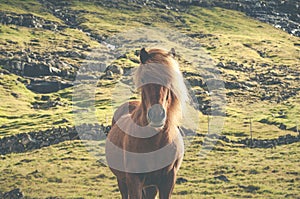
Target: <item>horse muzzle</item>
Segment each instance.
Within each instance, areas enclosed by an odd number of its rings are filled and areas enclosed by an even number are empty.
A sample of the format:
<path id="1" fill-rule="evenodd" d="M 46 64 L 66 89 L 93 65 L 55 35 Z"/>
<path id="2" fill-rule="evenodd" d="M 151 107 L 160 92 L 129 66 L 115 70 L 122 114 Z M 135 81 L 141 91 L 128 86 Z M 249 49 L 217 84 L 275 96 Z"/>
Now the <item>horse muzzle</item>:
<path id="1" fill-rule="evenodd" d="M 166 117 L 166 112 L 162 105 L 158 104 L 153 104 L 148 110 L 147 114 L 147 118 L 149 125 L 150 126 L 156 128 L 160 128 L 164 126 L 165 125 Z"/>

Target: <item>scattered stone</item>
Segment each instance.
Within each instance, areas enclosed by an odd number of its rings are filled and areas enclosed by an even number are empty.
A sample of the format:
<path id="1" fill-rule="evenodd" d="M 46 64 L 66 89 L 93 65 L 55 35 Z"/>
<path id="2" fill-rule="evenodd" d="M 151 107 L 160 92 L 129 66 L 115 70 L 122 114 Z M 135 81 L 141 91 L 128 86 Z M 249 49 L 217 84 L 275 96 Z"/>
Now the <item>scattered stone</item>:
<path id="1" fill-rule="evenodd" d="M 29 85 L 27 85 L 27 88 L 35 92 L 40 93 L 50 93 L 59 91 L 59 90 L 67 88 L 72 86 L 74 85 L 70 82 L 65 81 L 61 80 L 41 79 L 32 79 Z"/>
<path id="2" fill-rule="evenodd" d="M 12 92 L 11 95 L 16 98 L 19 98 L 20 97 L 18 93 Z"/>
<path id="3" fill-rule="evenodd" d="M 123 75 L 123 70 L 121 66 L 113 64 L 114 65 L 109 65 L 106 70 L 105 72 L 111 71 L 113 74 L 122 75 Z"/>
<path id="4" fill-rule="evenodd" d="M 42 95 L 41 98 L 42 101 L 49 101 L 50 100 L 50 96 L 48 95 Z"/>
<path id="5" fill-rule="evenodd" d="M 0 12 L 0 23 L 1 23 L 6 25 L 11 24 L 19 26 L 22 26 L 30 28 L 42 28 L 53 31 L 58 29 L 60 30 L 64 28 L 66 28 L 56 22 L 48 20 L 45 20 L 45 19 L 34 15 L 30 13 L 28 14 L 20 14 L 9 12 Z M 32 41 L 35 42 L 39 42 L 37 41 Z"/>
<path id="6" fill-rule="evenodd" d="M 45 147 L 62 142 L 68 140 L 104 140 L 110 129 L 110 126 L 106 126 L 97 124 L 84 124 L 74 127 L 67 127 L 61 128 L 61 127 L 49 129 L 44 131 L 33 132 L 27 133 L 22 133 L 8 137 L 3 137 L 5 138 L 0 139 L 0 156 L 2 160 L 6 157 L 2 155 L 12 153 L 19 153 L 41 148 Z M 68 120 L 64 120 L 65 123 Z M 26 159 L 22 162 L 27 161 Z"/>
<path id="7" fill-rule="evenodd" d="M 53 73 L 52 72 L 49 65 L 41 63 L 40 64 L 34 63 L 28 64 L 30 63 L 26 63 L 23 70 L 23 75 L 25 76 L 32 77 L 45 76 L 49 76 Z"/>
<path id="8" fill-rule="evenodd" d="M 242 188 L 247 192 L 252 193 L 257 191 L 260 190 L 260 187 L 252 185 L 247 186 L 241 185 L 238 186 L 241 188 Z"/>
<path id="9" fill-rule="evenodd" d="M 6 199 L 20 199 L 24 198 L 24 196 L 22 192 L 21 192 L 19 188 L 15 188 L 17 189 L 14 189 L 8 192 L 1 194 L 0 192 L 0 197 Z"/>
<path id="10" fill-rule="evenodd" d="M 182 184 L 188 182 L 188 180 L 184 178 L 180 177 L 178 179 L 177 177 L 176 184 Z"/>
<path id="11" fill-rule="evenodd" d="M 220 180 L 226 182 L 230 182 L 230 180 L 224 175 L 221 175 L 214 177 L 215 179 Z"/>
<path id="12" fill-rule="evenodd" d="M 53 121 L 53 125 L 61 124 L 69 122 L 68 121 L 68 120 L 64 118 L 64 119 L 54 122 Z"/>

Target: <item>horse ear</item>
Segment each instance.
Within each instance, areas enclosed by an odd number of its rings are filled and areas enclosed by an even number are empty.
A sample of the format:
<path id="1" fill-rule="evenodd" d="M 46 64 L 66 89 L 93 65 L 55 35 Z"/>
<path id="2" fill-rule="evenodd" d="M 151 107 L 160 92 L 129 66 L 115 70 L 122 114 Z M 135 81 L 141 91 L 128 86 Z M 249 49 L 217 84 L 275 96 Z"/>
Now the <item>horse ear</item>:
<path id="1" fill-rule="evenodd" d="M 146 64 L 145 63 L 149 58 L 150 57 L 149 54 L 145 49 L 146 48 L 142 48 L 140 51 L 140 60 L 142 64 Z"/>
<path id="2" fill-rule="evenodd" d="M 171 48 L 171 50 L 169 52 L 170 55 L 173 55 L 174 58 L 176 55 L 175 49 L 173 48 Z"/>

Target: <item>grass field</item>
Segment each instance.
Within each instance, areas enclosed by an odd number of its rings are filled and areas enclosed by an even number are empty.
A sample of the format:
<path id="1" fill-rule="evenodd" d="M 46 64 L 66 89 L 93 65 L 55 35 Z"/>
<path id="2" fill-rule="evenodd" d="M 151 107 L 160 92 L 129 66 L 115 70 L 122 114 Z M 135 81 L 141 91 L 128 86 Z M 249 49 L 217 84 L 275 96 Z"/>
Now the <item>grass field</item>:
<path id="1" fill-rule="evenodd" d="M 247 86 L 226 89 L 226 117 L 222 118 L 224 124 L 221 134 L 233 140 L 250 138 L 250 118 L 252 127 L 253 138 L 270 139 L 288 134 L 297 135 L 296 126 L 300 126 L 299 62 L 300 58 L 299 39 L 269 25 L 255 20 L 240 12 L 218 8 L 201 8 L 192 6 L 183 11 L 166 10 L 161 8 L 137 7 L 133 4 L 121 4 L 123 10 L 103 6 L 92 1 L 68 1 L 66 8 L 70 13 L 79 12 L 76 20 L 80 21 L 78 30 L 70 27 L 56 32 L 39 28 L 30 28 L 21 26 L 0 24 L 0 52 L 13 53 L 12 57 L 28 48 L 33 52 L 43 55 L 60 51 L 76 51 L 88 56 L 90 51 L 81 49 L 86 44 L 90 50 L 102 47 L 93 35 L 99 35 L 108 38 L 141 27 L 153 27 L 170 29 L 192 37 L 202 48 L 215 64 L 212 68 L 220 71 L 221 80 L 227 83 L 236 83 Z M 300 198 L 299 157 L 300 147 L 299 142 L 294 144 L 279 146 L 273 149 L 251 149 L 220 141 L 203 158 L 198 155 L 203 149 L 204 138 L 199 136 L 192 139 L 191 144 L 187 146 L 184 161 L 178 177 L 187 180 L 175 186 L 173 198 L 289 198 Z M 27 198 L 120 198 L 115 178 L 106 166 L 98 161 L 103 152 L 103 144 L 95 141 L 68 141 L 25 153 L 0 155 L 0 192 L 5 192 L 19 187 Z M 125 76 L 116 76 L 112 79 L 98 79 L 94 99 L 73 103 L 74 87 L 47 94 L 34 93 L 24 86 L 30 79 L 8 72 L 6 64 L 1 64 L 0 72 L 0 139 L 22 133 L 49 129 L 53 127 L 75 125 L 74 112 L 90 102 L 95 103 L 97 123 L 110 124 L 115 104 L 114 99 L 124 97 L 120 92 L 118 96 L 114 92 L 120 80 L 126 80 Z M 32 0 L 20 1 L 8 1 L 0 0 L 0 11 L 20 14 L 31 13 L 36 16 L 66 26 L 66 21 L 55 16 L 39 1 Z M 204 80 L 199 69 L 194 67 L 181 53 L 177 48 L 182 72 L 187 74 L 187 79 L 200 82 Z M 138 49 L 133 49 L 113 62 L 125 69 L 138 66 L 138 58 L 133 52 Z M 208 130 L 208 116 L 200 112 L 197 133 L 206 134 Z M 83 58 L 73 58 L 61 57 L 60 59 L 78 68 L 90 61 Z M 204 95 L 206 89 L 194 84 L 192 88 L 199 99 L 208 100 L 210 96 Z M 53 102 L 58 102 L 56 106 L 44 108 L 35 108 L 35 104 L 46 105 Z M 226 64 L 237 63 L 235 69 L 217 66 L 219 62 Z M 90 114 L 81 119 L 82 124 L 91 122 Z M 9 54 L 1 53 L 0 60 L 11 58 Z M 263 96 L 274 96 L 264 101 Z M 33 45 L 33 40 L 37 40 L 38 45 Z M 282 98 L 286 93 L 290 93 L 287 98 Z M 48 101 L 42 100 L 49 95 Z"/>
<path id="2" fill-rule="evenodd" d="M 297 166 L 299 163 L 299 143 L 286 146 L 281 146 L 274 149 L 243 149 L 236 146 L 228 146 L 218 143 L 216 147 L 204 157 L 200 157 L 197 155 L 201 150 L 200 139 L 195 139 L 193 144 L 186 149 L 185 159 L 180 170 L 178 177 L 183 178 L 188 181 L 176 185 L 174 191 L 173 198 L 254 198 L 296 198 L 300 197 L 299 192 L 300 185 L 299 180 L 299 170 Z M 49 197 L 68 198 L 119 198 L 119 194 L 115 177 L 112 175 L 107 167 L 97 160 L 101 155 L 101 143 L 89 143 L 78 141 L 68 142 L 63 143 L 23 154 L 12 154 L 1 157 L 1 177 L 0 186 L 3 191 L 8 191 L 15 187 L 20 187 L 26 196 L 33 198 L 45 198 Z"/>

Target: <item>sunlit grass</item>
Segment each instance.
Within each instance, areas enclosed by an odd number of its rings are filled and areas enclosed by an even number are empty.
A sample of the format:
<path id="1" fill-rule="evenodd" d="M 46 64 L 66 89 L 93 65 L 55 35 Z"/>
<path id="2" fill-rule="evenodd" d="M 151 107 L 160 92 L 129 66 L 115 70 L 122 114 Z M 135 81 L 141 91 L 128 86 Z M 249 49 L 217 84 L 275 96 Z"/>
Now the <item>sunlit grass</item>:
<path id="1" fill-rule="evenodd" d="M 153 8 L 136 8 L 123 4 L 124 10 L 103 7 L 92 2 L 71 1 L 70 9 L 90 11 L 77 16 L 80 21 L 79 27 L 107 37 L 146 25 L 168 28 L 187 34 L 202 33 L 208 36 L 195 38 L 195 42 L 199 42 L 210 57 L 216 62 L 234 61 L 248 68 L 253 67 L 257 73 L 265 73 L 266 69 L 261 64 L 269 64 L 269 69 L 273 66 L 287 65 L 290 70 L 297 71 L 299 63 L 299 49 L 295 44 L 299 39 L 269 25 L 257 21 L 240 12 L 217 8 L 211 9 L 192 7 L 183 13 Z M 274 149 L 250 149 L 217 140 L 215 148 L 203 157 L 197 155 L 202 152 L 204 137 L 196 137 L 187 145 L 184 161 L 178 177 L 186 178 L 187 182 L 176 185 L 173 198 L 282 198 L 299 198 L 299 143 L 278 147 Z M 103 151 L 103 143 L 91 142 L 69 141 L 41 149 L 20 154 L 10 154 L 0 157 L 0 192 L 8 191 L 14 188 L 21 188 L 25 196 L 36 198 L 56 197 L 67 198 L 120 198 L 116 181 L 109 169 L 97 161 Z M 137 93 L 131 93 L 125 96 L 119 89 L 119 75 L 113 80 L 98 80 L 93 98 L 74 100 L 74 87 L 62 90 L 56 93 L 46 94 L 53 100 L 60 98 L 61 105 L 44 109 L 34 109 L 33 103 L 46 103 L 41 100 L 42 95 L 29 91 L 17 75 L 0 73 L 0 138 L 21 133 L 48 129 L 53 127 L 78 125 L 74 118 L 78 109 L 86 111 L 95 108 L 95 112 L 82 115 L 81 123 L 97 123 L 110 124 L 115 108 L 127 99 L 140 99 Z M 231 90 L 237 97 L 226 96 L 226 117 L 221 118 L 224 122 L 221 134 L 235 140 L 250 138 L 250 117 L 252 122 L 252 138 L 271 139 L 283 135 L 296 133 L 289 130 L 280 130 L 279 125 L 284 124 L 288 129 L 300 124 L 300 108 L 299 93 L 281 103 L 260 100 L 260 91 L 249 93 L 245 90 Z M 33 29 L 11 25 L 0 25 L 0 42 L 7 51 L 23 50 L 28 47 L 38 53 L 74 50 L 74 46 L 86 44 L 92 49 L 100 47 L 99 43 L 78 29 L 68 28 L 57 32 L 41 29 Z M 40 3 L 32 0 L 20 1 L 0 1 L 0 10 L 19 13 L 32 13 L 37 16 L 63 24 L 63 22 L 44 10 Z M 115 60 L 114 63 L 126 68 L 138 67 L 138 58 L 132 49 L 125 57 Z M 220 69 L 225 82 L 228 76 L 236 77 L 238 82 L 248 81 L 253 74 L 232 70 Z M 198 133 L 207 134 L 209 116 L 199 113 L 188 117 L 192 120 L 199 119 Z M 296 79 L 287 74 L 280 79 L 289 82 L 289 87 L 298 88 Z M 199 69 L 183 64 L 181 70 L 193 74 L 200 73 Z M 63 58 L 66 62 L 79 66 L 87 60 Z M 214 179 L 220 175 L 225 175 L 229 182 Z M 39 39 L 38 46 L 30 45 L 32 39 Z M 272 68 L 272 72 L 285 73 L 276 68 Z M 260 56 L 259 51 L 263 51 L 266 57 Z M 194 86 L 195 91 L 202 88 Z M 256 82 L 256 87 L 259 88 L 260 84 Z M 266 121 L 273 124 L 268 124 L 260 121 Z M 6 44 L 10 39 L 12 43 Z"/>
<path id="2" fill-rule="evenodd" d="M 292 195 L 294 199 L 300 196 L 298 190 L 300 185 L 298 180 L 297 174 L 300 170 L 295 166 L 298 164 L 299 144 L 294 144 L 286 146 L 281 146 L 276 149 L 242 149 L 225 146 L 218 146 L 203 157 L 196 156 L 201 150 L 199 143 L 186 147 L 186 152 L 184 160 L 178 176 L 187 180 L 186 182 L 176 185 L 173 195 L 174 198 L 197 198 L 201 197 L 210 198 L 239 198 L 244 197 L 267 198 L 283 198 L 288 195 Z M 12 154 L 2 157 L 0 168 L 2 174 L 0 184 L 3 188 L 2 191 L 8 191 L 17 186 L 22 190 L 25 196 L 32 197 L 44 198 L 52 196 L 67 198 L 81 197 L 88 198 L 119 198 L 119 194 L 116 181 L 109 169 L 100 162 L 96 162 L 103 154 L 101 155 L 104 145 L 97 142 L 68 141 L 63 143 L 23 154 Z M 230 181 L 226 182 L 215 178 L 222 175 Z"/>

